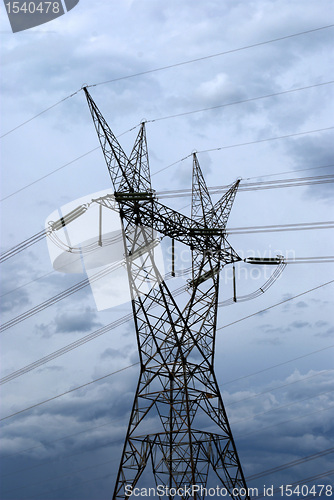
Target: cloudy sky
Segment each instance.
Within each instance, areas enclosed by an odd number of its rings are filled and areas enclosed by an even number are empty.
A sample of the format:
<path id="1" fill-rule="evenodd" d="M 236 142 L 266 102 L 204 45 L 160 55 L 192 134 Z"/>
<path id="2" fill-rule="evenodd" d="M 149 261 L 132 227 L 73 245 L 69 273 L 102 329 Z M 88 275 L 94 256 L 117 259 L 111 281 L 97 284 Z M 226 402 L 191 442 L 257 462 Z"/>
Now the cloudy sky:
<path id="1" fill-rule="evenodd" d="M 333 174 L 333 36 L 333 3 L 329 0 L 167 0 L 81 1 L 70 13 L 44 25 L 14 34 L 1 4 L 1 252 L 12 247 L 41 231 L 52 212 L 99 191 L 110 189 L 110 180 L 81 86 L 89 84 L 91 94 L 116 135 L 126 151 L 130 151 L 138 129 L 130 130 L 146 119 L 151 173 L 156 191 L 189 189 L 191 181 L 191 153 L 196 149 L 208 186 L 222 186 L 236 181 L 251 182 Z M 52 499 L 104 500 L 111 497 L 138 375 L 135 334 L 132 322 L 121 320 L 132 312 L 128 301 L 99 312 L 89 286 L 1 332 L 1 377 L 5 377 L 120 319 L 119 326 L 3 385 L 1 411 L 1 498 L 5 500 Z M 333 360 L 334 332 L 331 299 L 333 288 L 333 263 L 321 264 L 289 264 L 278 281 L 261 298 L 219 309 L 216 354 L 216 372 L 245 474 L 251 487 L 293 484 L 333 484 L 333 469 L 333 430 Z M 229 221 L 229 228 L 330 221 L 334 195 L 330 183 L 311 186 L 238 192 Z M 85 279 L 86 275 L 54 272 L 45 239 L 2 263 L 1 309 L 2 325 Z M 331 256 L 334 241 L 330 229 L 304 231 L 230 235 L 230 242 L 240 255 L 313 257 Z M 243 263 L 237 270 L 238 295 L 248 294 L 264 285 L 268 271 L 255 272 Z M 221 300 L 232 297 L 231 273 L 228 268 L 222 272 Z M 189 215 L 189 197 L 165 199 L 165 203 Z M 326 285 L 247 319 L 241 319 L 321 285 Z M 100 378 L 98 382 L 27 410 L 32 406 Z M 179 269 L 188 265 L 179 251 L 177 258 Z M 181 279 L 169 282 L 172 290 L 185 283 Z"/>

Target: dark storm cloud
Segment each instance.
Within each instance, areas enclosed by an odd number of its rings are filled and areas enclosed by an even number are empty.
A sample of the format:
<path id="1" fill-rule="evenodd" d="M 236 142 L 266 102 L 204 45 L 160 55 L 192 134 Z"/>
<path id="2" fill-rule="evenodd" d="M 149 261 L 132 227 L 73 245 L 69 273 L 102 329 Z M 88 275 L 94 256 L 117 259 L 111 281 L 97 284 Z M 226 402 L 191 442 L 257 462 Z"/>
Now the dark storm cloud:
<path id="1" fill-rule="evenodd" d="M 273 346 L 277 345 L 281 345 L 283 342 L 281 338 L 279 337 L 275 337 L 269 338 L 263 338 L 253 341 L 257 344 L 262 345 L 273 345 Z"/>
<path id="2" fill-rule="evenodd" d="M 329 324 L 327 321 L 319 320 L 320 321 L 316 321 L 315 326 L 318 327 L 323 327 Z"/>
<path id="3" fill-rule="evenodd" d="M 300 301 L 295 304 L 297 306 L 295 307 L 302 308 L 306 308 L 308 307 L 307 303 L 303 301 Z"/>
<path id="4" fill-rule="evenodd" d="M 126 355 L 122 352 L 117 349 L 109 348 L 107 348 L 101 355 L 101 359 L 111 358 L 112 359 L 121 357 L 126 358 Z"/>
<path id="5" fill-rule="evenodd" d="M 24 284 L 31 279 L 31 265 L 25 266 L 19 265 L 15 262 L 10 260 L 2 264 L 1 282 L 1 291 L 0 312 L 5 313 L 11 311 L 15 312 L 27 306 L 30 302 L 30 296 L 27 287 L 23 287 Z"/>
<path id="6" fill-rule="evenodd" d="M 300 328 L 309 327 L 312 325 L 308 322 L 299 320 L 296 320 L 289 325 L 294 328 Z"/>
<path id="7" fill-rule="evenodd" d="M 12 290 L 13 281 L 3 282 L 1 291 L 3 296 L 1 297 L 0 308 L 1 313 L 12 311 L 25 307 L 30 303 L 29 295 L 25 289 L 21 289 L 9 294 L 8 292 Z"/>
<path id="8" fill-rule="evenodd" d="M 73 312 L 58 313 L 54 321 L 55 323 L 55 333 L 86 332 L 90 330 L 95 327 L 101 326 L 102 323 L 95 321 L 97 316 L 96 312 L 88 308 L 83 311 Z"/>
<path id="9" fill-rule="evenodd" d="M 297 170 L 301 168 L 310 168 L 307 175 L 311 176 L 316 175 L 316 176 L 334 174 L 333 132 L 329 131 L 318 136 L 299 138 L 288 143 L 288 151 L 294 163 L 294 168 Z M 313 198 L 320 199 L 329 199 L 333 197 L 334 191 L 331 183 L 325 184 L 314 185 L 307 188 L 307 195 Z M 316 169 L 312 170 L 312 167 L 319 167 L 321 166 L 329 166 L 328 168 L 322 169 Z"/>
<path id="10" fill-rule="evenodd" d="M 321 333 L 317 333 L 316 336 L 321 337 L 327 338 L 334 337 L 334 327 L 332 327 L 326 330 L 326 331 Z"/>

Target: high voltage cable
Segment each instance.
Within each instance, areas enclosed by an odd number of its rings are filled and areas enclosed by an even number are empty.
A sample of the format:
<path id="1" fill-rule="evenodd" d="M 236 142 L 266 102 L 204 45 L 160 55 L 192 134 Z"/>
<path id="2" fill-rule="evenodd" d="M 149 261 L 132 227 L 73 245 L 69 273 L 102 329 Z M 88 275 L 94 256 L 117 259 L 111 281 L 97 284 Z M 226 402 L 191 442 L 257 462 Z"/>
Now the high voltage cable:
<path id="1" fill-rule="evenodd" d="M 284 188 L 289 187 L 330 183 L 334 182 L 334 174 L 326 174 L 328 175 L 301 177 L 286 179 L 277 179 L 273 181 L 261 181 L 249 183 L 242 179 L 238 187 L 238 192 L 277 188 L 283 187 Z M 181 197 L 191 196 L 192 192 L 191 188 L 183 188 L 185 189 L 171 190 L 157 191 L 156 194 L 159 199 Z M 223 185 L 221 186 L 214 186 L 208 187 L 209 194 L 219 194 L 223 191 L 227 191 L 230 187 L 229 185 Z M 334 164 L 323 167 L 318 168 L 325 168 L 334 166 Z"/>
<path id="2" fill-rule="evenodd" d="M 303 223 L 291 224 L 277 225 L 259 226 L 247 227 L 231 228 L 227 228 L 227 233 L 231 235 L 234 234 L 262 233 L 271 232 L 294 231 L 304 230 L 319 229 L 328 229 L 334 227 L 334 221 L 328 221 L 326 222 Z"/>
<path id="3" fill-rule="evenodd" d="M 242 380 L 251 376 L 257 375 L 266 371 L 288 364 L 292 362 L 312 355 L 334 347 L 334 344 L 320 349 L 291 359 L 271 366 L 257 371 L 250 374 L 239 377 L 230 381 L 225 382 L 220 385 L 228 385 L 235 382 Z"/>
<path id="4" fill-rule="evenodd" d="M 40 116 L 58 105 L 77 94 L 81 89 L 79 89 L 79 90 L 71 94 L 52 105 L 38 113 L 38 114 L 23 122 L 7 132 L 0 136 L 0 140 L 1 139 L 6 136 L 18 129 L 27 124 L 36 118 Z"/>
<path id="5" fill-rule="evenodd" d="M 230 423 L 234 425 L 245 421 L 252 420 L 253 420 L 259 416 L 270 413 L 277 410 L 280 410 L 289 406 L 303 402 L 307 400 L 313 399 L 320 396 L 334 392 L 334 388 L 329 390 L 328 390 L 318 393 L 318 394 L 301 399 L 292 401 L 292 402 L 264 411 L 257 413 L 253 415 L 252 416 L 237 420 L 232 420 Z M 227 408 L 230 405 L 226 405 Z"/>
<path id="6" fill-rule="evenodd" d="M 259 140 L 241 143 L 230 145 L 223 146 L 216 148 L 198 151 L 198 153 L 217 151 L 219 150 L 244 146 L 271 141 L 290 138 L 291 137 L 306 135 L 308 134 L 326 131 L 330 130 L 334 128 L 334 125 L 326 128 L 312 130 L 308 131 L 304 131 L 299 133 L 289 134 L 282 136 L 272 137 Z M 28 184 L 8 195 L 0 200 L 2 202 L 8 199 L 22 191 L 46 178 L 64 168 L 72 164 L 82 158 L 86 156 L 99 149 L 100 149 L 100 145 L 61 166 L 45 175 Z M 193 154 L 189 154 L 181 159 L 153 173 L 152 176 L 156 175 L 161 172 L 189 158 Z M 138 125 L 121 134 L 122 135 L 138 127 Z"/>
<path id="7" fill-rule="evenodd" d="M 302 296 L 310 292 L 315 290 L 332 283 L 334 282 L 334 279 L 323 284 L 306 291 L 294 296 L 294 297 L 286 299 L 282 301 L 271 306 L 269 306 L 265 308 L 260 311 L 258 311 L 242 318 L 234 321 L 226 325 L 217 328 L 216 330 L 218 331 L 233 325 L 244 320 L 271 309 L 285 303 L 291 300 Z"/>
<path id="8" fill-rule="evenodd" d="M 91 283 L 101 279 L 121 266 L 121 261 L 108 266 L 104 269 L 96 273 L 89 278 L 88 277 L 56 295 L 6 322 L 0 326 L 0 332 L 6 331 L 36 314 L 40 312 L 79 291 L 80 291 Z M 244 234 L 253 233 L 274 232 L 319 229 L 326 229 L 334 227 L 334 222 L 321 222 L 319 223 L 304 223 L 293 225 L 285 225 L 285 229 L 280 226 L 256 226 L 253 228 L 237 228 L 228 230 L 228 234 Z M 298 259 L 288 259 L 293 263 L 328 263 L 333 262 L 334 256 L 325 256 L 323 257 L 307 257 Z M 185 287 L 181 287 L 176 290 L 177 293 L 184 291 Z"/>
<path id="9" fill-rule="evenodd" d="M 4 262 L 10 258 L 28 248 L 32 245 L 42 240 L 47 234 L 47 230 L 43 230 L 28 238 L 11 248 L 6 251 L 2 252 L 0 255 L 0 263 Z"/>
<path id="10" fill-rule="evenodd" d="M 265 41 L 218 53 L 198 58 L 153 69 L 105 81 L 90 85 L 87 85 L 88 88 L 132 78 L 145 75 L 156 72 L 158 72 L 176 67 L 217 57 L 248 49 L 253 48 L 267 44 L 276 42 L 299 36 L 316 32 L 322 30 L 332 28 L 334 25 L 332 24 L 304 31 Z M 18 125 L 1 136 L 0 139 L 6 136 L 50 110 L 63 102 L 79 93 L 83 89 L 80 89 L 69 95 L 35 115 L 34 116 Z"/>
<path id="11" fill-rule="evenodd" d="M 289 483 L 289 487 L 292 487 L 297 485 L 299 486 L 327 476 L 332 474 L 334 473 L 334 469 L 332 469 L 313 476 L 312 477 L 310 476 L 291 483 L 290 485 Z M 281 492 L 280 487 L 276 487 L 278 488 L 273 489 L 273 494 Z M 262 494 L 255 497 L 258 498 L 263 498 L 267 495 L 263 494 Z M 312 494 L 312 498 L 316 498 L 313 496 Z M 328 499 L 329 497 L 324 496 Z M 307 498 L 303 496 L 302 498 Z"/>
<path id="12" fill-rule="evenodd" d="M 53 305 L 73 294 L 81 290 L 87 286 L 90 282 L 94 282 L 104 277 L 115 270 L 119 268 L 122 264 L 121 262 L 117 262 L 96 273 L 89 278 L 87 278 L 69 288 L 34 307 L 25 312 L 0 326 L 0 332 L 4 331 L 12 327 L 36 314 Z M 185 286 L 183 286 L 173 291 L 174 295 L 177 295 L 185 290 Z M 166 275 L 165 279 L 169 279 L 169 275 Z"/>
<path id="13" fill-rule="evenodd" d="M 325 26 L 293 34 L 288 35 L 281 37 L 237 48 L 198 58 L 157 68 L 134 74 L 105 81 L 90 85 L 87 85 L 87 88 L 94 87 L 105 84 L 115 82 L 126 79 L 140 76 L 180 66 L 213 58 L 229 54 L 248 49 L 258 47 L 263 45 L 280 41 L 295 37 L 306 34 L 334 27 L 334 24 Z"/>
<path id="14" fill-rule="evenodd" d="M 313 133 L 321 132 L 330 130 L 334 128 L 334 126 L 330 126 L 330 127 L 308 131 L 304 131 L 299 133 L 289 134 L 288 135 L 272 137 L 248 142 L 238 143 L 231 145 L 222 146 L 215 148 L 205 150 L 197 151 L 195 152 L 198 153 L 211 152 L 223 150 L 231 148 L 235 148 L 245 146 L 277 140 L 290 138 L 292 137 L 305 135 Z M 189 154 L 181 159 L 153 173 L 152 176 L 162 172 L 175 165 L 183 161 L 192 156 L 192 154 Z"/>
<path id="15" fill-rule="evenodd" d="M 271 392 L 275 390 L 278 390 L 294 384 L 302 382 L 309 379 L 323 375 L 333 370 L 328 369 L 330 370 L 325 370 L 312 375 L 307 376 L 301 379 L 286 383 L 279 386 L 278 386 L 267 388 L 259 393 L 258 393 L 254 395 L 243 398 L 226 404 L 226 406 L 230 407 L 241 402 L 247 401 L 251 399 L 253 399 Z"/>
<path id="16" fill-rule="evenodd" d="M 113 372 L 104 376 L 82 385 L 76 388 L 74 388 L 61 394 L 48 399 L 24 409 L 18 411 L 12 414 L 7 416 L 0 419 L 2 421 L 29 410 L 56 399 L 70 393 L 87 386 L 106 378 L 118 372 Z M 290 298 L 286 299 L 283 301 L 268 307 L 267 308 L 247 316 L 229 324 L 216 329 L 218 330 L 222 329 L 249 318 L 264 311 L 275 307 L 318 289 L 328 285 L 334 282 L 332 279 L 331 281 L 324 283 Z M 122 371 L 129 367 L 125 367 L 118 371 Z M 131 367 L 138 364 L 138 362 L 131 365 Z"/>
<path id="17" fill-rule="evenodd" d="M 251 226 L 240 228 L 228 228 L 227 232 L 231 233 L 237 233 L 238 231 L 249 232 L 271 232 L 288 230 L 299 230 L 328 228 L 332 228 L 333 221 L 324 221 L 326 222 L 303 223 L 260 226 Z M 48 235 L 49 230 L 43 230 L 28 238 L 19 243 L 13 247 L 5 251 L 0 254 L 0 263 L 4 262 L 38 242 Z M 169 195 L 173 192 L 168 190 L 168 195 L 159 196 L 160 199 L 165 198 L 173 197 L 188 196 L 188 189 L 183 195 L 177 190 L 175 195 Z M 215 189 L 215 194 L 220 193 L 225 190 L 225 186 L 220 188 L 209 188 L 211 192 Z M 332 178 L 329 182 L 334 182 L 334 174 Z M 275 186 L 278 187 L 287 187 L 285 186 Z"/>
<path id="18" fill-rule="evenodd" d="M 159 121 L 167 120 L 173 118 L 194 114 L 207 111 L 214 110 L 226 107 L 255 101 L 287 94 L 321 86 L 329 85 L 334 83 L 334 81 L 325 82 L 308 86 L 292 89 L 251 98 L 248 98 L 219 105 L 198 109 L 166 116 L 153 119 L 147 120 L 147 123 L 153 123 Z"/>
<path id="19" fill-rule="evenodd" d="M 115 476 L 116 476 L 117 473 L 105 474 L 101 476 L 84 481 L 79 482 L 81 483 L 72 484 L 69 486 L 64 486 L 60 488 L 49 490 L 48 492 L 35 495 L 36 496 L 45 495 L 66 489 L 72 488 L 78 486 L 80 486 L 85 483 L 96 481 L 109 478 Z M 298 481 L 288 486 L 293 486 L 308 483 L 315 480 L 320 478 L 325 477 L 334 472 L 334 469 L 319 474 L 315 476 L 305 478 Z M 302 497 L 306 500 L 310 498 L 315 498 L 313 494 L 312 496 Z M 273 492 L 277 493 L 281 491 L 278 487 Z M 28 497 L 28 500 L 34 500 L 35 497 Z M 328 496 L 322 495 L 322 498 L 329 498 Z M 256 498 L 262 498 L 265 496 L 263 495 L 259 496 Z"/>
<path id="20" fill-rule="evenodd" d="M 274 474 L 277 472 L 288 469 L 306 462 L 314 460 L 333 453 L 334 448 L 328 448 L 319 452 L 288 462 L 272 468 L 253 475 L 247 477 L 247 480 L 252 480 L 260 478 L 270 474 Z M 33 487 L 42 484 L 65 477 L 71 476 L 80 472 L 85 471 L 92 468 L 111 463 L 117 461 L 117 459 L 112 459 L 93 466 L 88 466 L 84 468 L 77 470 L 73 471 L 70 473 L 40 481 L 37 483 L 28 484 L 16 488 L 11 490 L 7 490 L 2 493 L 7 493 L 21 489 Z M 3 477 L 25 471 L 35 467 L 29 467 L 31 468 L 26 468 L 19 471 L 6 474 L 0 477 Z M 37 465 L 37 467 L 44 466 L 46 463 Z M 50 460 L 51 463 L 56 460 Z"/>
<path id="21" fill-rule="evenodd" d="M 32 182 L 15 191 L 9 195 L 1 199 L 0 202 L 4 201 L 17 194 L 37 183 L 55 173 L 70 165 L 97 150 L 100 149 L 100 146 L 97 147 L 92 149 L 61 166 L 52 171 L 47 174 L 46 174 Z"/>
<path id="22" fill-rule="evenodd" d="M 90 282 L 95 281 L 105 276 L 120 267 L 121 263 L 117 263 L 107 267 L 107 268 L 94 274 L 90 278 L 86 278 L 69 288 L 34 307 L 28 310 L 20 315 L 5 323 L 0 326 L 0 332 L 4 331 L 12 327 L 36 314 L 66 298 L 71 295 L 87 286 Z"/>
<path id="23" fill-rule="evenodd" d="M 316 414 L 321 412 L 326 411 L 333 409 L 334 409 L 334 405 L 330 405 L 330 406 L 325 408 L 308 413 L 305 413 L 302 415 L 280 422 L 254 430 L 245 434 L 242 434 L 238 435 L 238 440 L 243 439 L 250 436 L 251 435 L 256 434 L 265 430 L 275 428 L 280 425 L 283 425 L 290 422 L 298 420 L 302 418 Z"/>
<path id="24" fill-rule="evenodd" d="M 120 369 L 110 373 L 106 375 L 92 381 L 84 384 L 80 386 L 69 390 L 41 402 L 30 406 L 30 407 L 24 409 L 16 412 L 11 415 L 1 418 L 0 421 L 2 421 L 29 410 L 56 399 L 63 396 L 71 393 L 82 388 L 95 383 L 99 381 L 103 380 L 111 376 L 121 372 L 129 368 L 130 367 L 137 365 L 139 363 L 133 363 L 135 364 Z"/>
<path id="25" fill-rule="evenodd" d="M 274 473 L 290 468 L 296 465 L 319 458 L 321 458 L 326 455 L 334 453 L 334 447 L 332 447 L 310 455 L 280 465 L 253 475 L 247 477 L 247 480 L 253 480 Z"/>
<path id="26" fill-rule="evenodd" d="M 128 367 L 123 368 L 94 380 L 62 393 L 18 411 L 12 414 L 2 418 L 0 420 L 1 421 L 11 418 L 26 411 L 28 411 L 32 409 L 71 393 L 75 391 L 83 388 L 123 371 L 131 367 L 138 365 L 138 362 L 133 364 Z M 334 391 L 334 388 L 296 401 L 293 401 L 287 404 L 276 407 L 240 420 L 233 421 L 233 425 L 247 420 L 252 420 L 258 416 L 261 415 L 284 408 L 288 406 L 302 402 L 306 400 L 312 399 L 321 395 L 330 393 Z M 289 383 L 282 386 L 277 387 L 277 389 L 291 385 L 298 382 L 303 382 L 305 379 L 301 379 L 298 381 L 294 381 Z M 304 377 L 307 379 L 322 375 L 327 372 L 332 370 L 328 370 L 309 377 Z M 247 397 L 238 401 L 238 402 L 242 402 L 250 399 Z M 234 403 L 229 403 L 225 405 L 226 408 L 230 407 Z M 252 397 L 262 396 L 264 393 L 262 392 Z M 276 390 L 276 388 L 272 388 L 269 392 Z"/>
<path id="27" fill-rule="evenodd" d="M 248 177 L 244 180 L 250 180 L 258 178 L 272 177 L 278 175 L 291 174 L 291 170 L 287 171 L 286 171 L 269 174 L 255 176 L 251 177 Z M 333 166 L 333 164 L 328 165 L 315 167 L 311 167 L 300 169 L 295 169 L 292 171 L 296 172 L 300 172 L 303 171 L 320 169 L 325 168 L 329 168 Z"/>
<path id="28" fill-rule="evenodd" d="M 101 146 L 97 146 L 72 160 L 61 166 L 37 179 L 34 181 L 26 185 L 7 196 L 1 199 L 0 198 L 0 202 L 4 201 L 33 185 L 48 177 L 61 170 L 79 160 L 90 154 L 95 151 L 99 150 Z M 139 126 L 137 125 L 117 136 L 117 138 L 118 138 L 133 130 Z"/>
<path id="29" fill-rule="evenodd" d="M 291 468 L 297 465 L 323 457 L 334 452 L 334 447 L 325 449 L 313 454 L 298 458 L 292 461 L 281 464 L 270 469 L 265 470 L 247 477 L 247 480 L 252 480 L 260 478 L 270 474 L 274 474 L 277 472 Z M 7 477 L 14 474 L 16 475 L 29 470 L 36 468 L 43 467 L 48 464 L 52 463 L 59 460 L 59 456 L 55 459 L 44 461 L 43 463 L 17 470 L 1 475 L 1 478 Z M 77 452 L 66 455 L 61 456 L 62 460 L 78 455 L 89 452 L 98 450 L 100 448 L 98 447 L 91 449 Z M 101 424 L 104 425 L 110 425 L 120 419 L 117 419 L 107 424 Z M 111 444 L 115 444 L 117 443 L 112 441 Z M 114 459 L 112 462 L 116 461 L 118 459 Z M 51 442 L 58 441 L 56 440 Z"/>
<path id="30" fill-rule="evenodd" d="M 44 357 L 39 359 L 32 363 L 0 379 L 0 384 L 6 383 L 54 359 L 90 341 L 99 336 L 100 336 L 132 319 L 132 314 L 130 313 L 113 322 L 107 325 L 60 349 Z M 331 281 L 295 296 L 287 299 L 274 305 L 233 322 L 227 325 L 217 328 L 217 330 L 225 328 L 260 313 L 296 298 L 328 284 L 332 283 L 334 280 Z M 240 380 L 245 377 L 241 377 L 236 380 Z M 181 290 L 184 287 L 181 287 L 177 290 Z M 262 373 L 263 370 L 255 373 Z M 281 364 L 277 364 L 276 366 L 281 366 Z M 320 350 L 315 352 L 320 352 Z"/>
<path id="31" fill-rule="evenodd" d="M 305 358 L 323 351 L 334 347 L 334 344 L 315 351 L 310 352 L 305 354 L 288 360 L 271 366 L 238 378 L 219 384 L 222 386 L 227 385 L 252 376 L 257 375 L 266 371 L 288 364 L 297 360 Z M 90 428 L 67 435 L 64 436 L 55 440 L 50 441 L 47 443 L 48 445 L 52 443 L 67 439 L 74 436 L 84 433 L 89 432 L 97 428 L 103 427 L 107 425 L 110 425 L 116 421 L 114 419 L 110 422 L 91 427 Z M 10 454 L 9 458 L 18 454 L 27 452 L 39 447 L 44 446 L 44 445 L 39 445 Z M 129 366 L 123 368 L 123 370 L 129 369 L 130 367 L 135 366 L 139 364 L 139 361 L 133 365 Z"/>
<path id="32" fill-rule="evenodd" d="M 292 461 L 262 472 L 249 477 L 248 478 L 249 480 L 258 478 L 273 473 L 280 471 L 310 460 L 321 457 L 330 453 L 332 453 L 333 448 L 329 448 L 329 449 Z M 87 430 L 72 434 L 59 439 L 48 442 L 51 443 L 64 439 L 80 434 L 84 432 L 88 432 L 93 429 L 112 424 L 123 419 L 119 418 L 108 423 L 93 427 Z M 25 471 L 35 467 L 39 467 L 45 465 L 45 463 L 36 466 L 23 469 L 1 476 L 3 477 Z M 82 454 L 84 452 L 80 451 L 70 455 L 66 455 L 62 458 L 67 458 L 78 454 Z M 24 450 L 20 452 L 25 452 L 42 446 L 44 445 L 40 445 Z M 316 413 L 330 409 L 331 407 L 323 409 L 310 414 Z M 99 447 L 88 450 L 85 450 L 84 453 L 88 451 L 94 451 L 100 448 Z M 116 444 L 115 440 L 106 444 Z M 49 463 L 55 461 L 52 460 L 47 462 Z M 296 418 L 288 420 L 296 420 Z M 13 455 L 19 454 L 18 452 Z M 257 433 L 258 431 L 253 432 Z"/>
<path id="33" fill-rule="evenodd" d="M 243 146 L 246 146 L 254 144 L 283 139 L 299 136 L 305 135 L 310 133 L 321 132 L 330 130 L 334 129 L 334 126 L 324 128 L 320 129 L 311 131 L 307 131 L 296 133 L 289 134 L 284 136 L 267 138 L 265 139 L 255 141 L 251 141 L 242 143 L 237 143 L 233 145 L 221 146 L 220 147 L 203 150 L 197 151 L 199 153 L 219 151 L 225 149 Z"/>

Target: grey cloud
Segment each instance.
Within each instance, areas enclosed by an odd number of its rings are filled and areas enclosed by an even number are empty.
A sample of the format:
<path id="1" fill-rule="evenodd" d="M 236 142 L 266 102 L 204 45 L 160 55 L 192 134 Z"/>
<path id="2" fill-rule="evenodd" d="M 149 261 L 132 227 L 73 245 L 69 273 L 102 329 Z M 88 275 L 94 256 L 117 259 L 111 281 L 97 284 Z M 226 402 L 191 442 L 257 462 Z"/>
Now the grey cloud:
<path id="1" fill-rule="evenodd" d="M 308 322 L 299 320 L 296 320 L 290 324 L 291 327 L 296 328 L 302 328 L 311 326 L 312 325 Z"/>
<path id="2" fill-rule="evenodd" d="M 296 303 L 296 307 L 301 308 L 306 308 L 308 307 L 307 303 L 303 301 L 300 301 Z"/>
<path id="3" fill-rule="evenodd" d="M 334 327 L 332 327 L 326 330 L 326 331 L 321 333 L 317 333 L 316 336 L 321 337 L 327 338 L 334 337 Z"/>
<path id="4" fill-rule="evenodd" d="M 58 313 L 54 321 L 55 323 L 55 329 L 56 333 L 84 332 L 90 331 L 93 327 L 97 327 L 103 325 L 95 320 L 97 315 L 96 312 L 88 308 L 83 311 Z"/>
<path id="5" fill-rule="evenodd" d="M 109 358 L 113 359 L 126 358 L 126 355 L 122 352 L 117 349 L 109 348 L 107 348 L 101 355 L 101 359 L 105 359 Z"/>
<path id="6" fill-rule="evenodd" d="M 329 132 L 324 132 L 320 136 L 314 137 L 310 136 L 296 139 L 288 143 L 288 151 L 294 161 L 294 169 L 313 167 L 328 166 L 330 168 L 309 170 L 308 175 L 325 175 L 334 173 L 334 159 L 332 134 Z M 333 197 L 333 189 L 331 184 L 321 184 L 317 185 L 313 185 L 307 188 L 307 195 L 313 198 L 320 199 L 329 199 Z"/>
<path id="7" fill-rule="evenodd" d="M 27 287 L 21 287 L 32 278 L 31 264 L 24 261 L 21 261 L 19 265 L 15 262 L 11 260 L 2 264 L 1 289 L 1 294 L 0 309 L 1 313 L 4 313 L 17 310 L 26 307 L 30 302 L 30 298 Z"/>
<path id="8" fill-rule="evenodd" d="M 326 321 L 320 320 L 315 322 L 315 326 L 319 327 L 323 327 L 329 324 L 328 323 L 327 321 Z"/>

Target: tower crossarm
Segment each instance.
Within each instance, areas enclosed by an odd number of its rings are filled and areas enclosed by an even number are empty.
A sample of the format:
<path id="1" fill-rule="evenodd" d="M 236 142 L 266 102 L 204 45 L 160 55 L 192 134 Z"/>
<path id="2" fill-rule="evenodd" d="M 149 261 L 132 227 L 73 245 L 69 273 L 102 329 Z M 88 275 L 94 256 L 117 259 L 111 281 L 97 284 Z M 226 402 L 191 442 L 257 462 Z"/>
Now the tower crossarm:
<path id="1" fill-rule="evenodd" d="M 159 233 L 174 239 L 186 245 L 203 253 L 207 252 L 214 253 L 221 252 L 222 246 L 224 249 L 224 261 L 228 263 L 229 248 L 231 251 L 231 261 L 241 260 L 236 254 L 225 238 L 226 232 L 224 228 L 218 227 L 207 227 L 203 223 L 195 221 L 183 214 L 172 209 L 161 203 L 154 198 L 153 193 L 116 193 L 113 195 L 109 195 L 93 200 L 96 202 L 110 209 L 115 210 L 118 203 L 121 217 L 128 222 L 134 221 L 143 226 L 152 228 Z"/>

